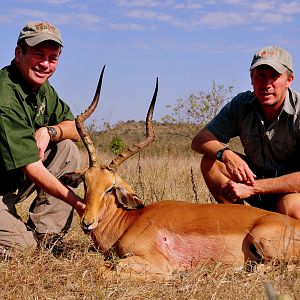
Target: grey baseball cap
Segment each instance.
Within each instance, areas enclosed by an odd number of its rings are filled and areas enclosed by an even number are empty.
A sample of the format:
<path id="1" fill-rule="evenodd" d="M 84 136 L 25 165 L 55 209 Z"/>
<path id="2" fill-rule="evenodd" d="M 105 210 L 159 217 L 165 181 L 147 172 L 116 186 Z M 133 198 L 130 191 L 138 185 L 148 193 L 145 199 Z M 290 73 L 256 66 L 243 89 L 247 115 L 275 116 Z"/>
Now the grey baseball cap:
<path id="1" fill-rule="evenodd" d="M 257 51 L 254 56 L 252 62 L 251 61 L 250 71 L 260 65 L 268 65 L 275 69 L 277 72 L 281 74 L 288 70 L 288 69 L 293 72 L 292 62 L 292 58 L 288 51 L 284 49 L 277 46 L 268 46 Z"/>
<path id="2" fill-rule="evenodd" d="M 47 22 L 29 22 L 31 23 L 26 24 L 21 31 L 18 38 L 18 42 L 21 40 L 25 39 L 26 43 L 31 47 L 35 46 L 40 43 L 47 40 L 51 40 L 56 42 L 62 46 L 63 46 L 61 35 L 59 29 L 57 28 L 53 25 Z"/>

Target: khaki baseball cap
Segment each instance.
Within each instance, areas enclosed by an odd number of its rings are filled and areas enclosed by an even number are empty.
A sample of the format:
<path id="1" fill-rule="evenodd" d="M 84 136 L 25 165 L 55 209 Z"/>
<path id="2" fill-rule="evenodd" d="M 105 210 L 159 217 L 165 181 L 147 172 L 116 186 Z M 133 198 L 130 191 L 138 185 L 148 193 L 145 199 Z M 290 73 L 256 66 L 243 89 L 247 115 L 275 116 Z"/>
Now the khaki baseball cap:
<path id="1" fill-rule="evenodd" d="M 26 43 L 31 47 L 35 46 L 40 43 L 47 40 L 51 40 L 56 42 L 62 46 L 63 46 L 61 35 L 59 29 L 57 28 L 53 25 L 47 22 L 29 22 L 31 23 L 26 24 L 21 31 L 18 38 L 18 42 L 21 40 L 25 39 Z"/>
<path id="2" fill-rule="evenodd" d="M 279 73 L 281 74 L 288 70 L 288 69 L 293 72 L 292 62 L 292 58 L 288 51 L 284 49 L 277 46 L 270 46 L 263 48 L 256 52 L 254 56 L 251 64 L 250 71 L 260 65 L 269 65 Z"/>

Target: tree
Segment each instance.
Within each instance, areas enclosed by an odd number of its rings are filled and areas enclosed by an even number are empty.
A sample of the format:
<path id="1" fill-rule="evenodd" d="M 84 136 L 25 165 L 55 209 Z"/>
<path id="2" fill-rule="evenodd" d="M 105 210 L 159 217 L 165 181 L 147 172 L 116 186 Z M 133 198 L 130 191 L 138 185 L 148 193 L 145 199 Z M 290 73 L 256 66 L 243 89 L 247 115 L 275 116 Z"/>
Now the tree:
<path id="1" fill-rule="evenodd" d="M 217 84 L 213 80 L 211 91 L 207 92 L 201 91 L 197 94 L 192 94 L 186 99 L 177 99 L 175 106 L 171 104 L 166 107 L 171 109 L 171 113 L 169 115 L 165 115 L 162 119 L 163 122 L 170 123 L 177 125 L 173 133 L 185 136 L 189 138 L 193 138 L 196 132 L 211 120 L 230 99 L 233 88 L 231 85 L 227 87 L 222 84 Z"/>
<path id="2" fill-rule="evenodd" d="M 125 145 L 122 140 L 118 137 L 113 137 L 110 144 L 110 148 L 112 153 L 116 155 L 120 153 L 125 147 Z"/>

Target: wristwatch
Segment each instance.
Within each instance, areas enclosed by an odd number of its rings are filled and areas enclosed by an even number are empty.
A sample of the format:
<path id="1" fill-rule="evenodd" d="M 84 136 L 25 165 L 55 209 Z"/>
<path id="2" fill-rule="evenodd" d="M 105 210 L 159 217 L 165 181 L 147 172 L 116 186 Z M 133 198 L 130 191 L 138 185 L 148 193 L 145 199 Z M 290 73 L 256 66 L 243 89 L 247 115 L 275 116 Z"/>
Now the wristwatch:
<path id="1" fill-rule="evenodd" d="M 216 158 L 217 160 L 222 162 L 222 158 L 224 151 L 229 150 L 231 149 L 229 147 L 225 147 L 221 149 L 216 152 Z"/>
<path id="2" fill-rule="evenodd" d="M 57 131 L 54 127 L 50 126 L 48 126 L 47 129 L 50 137 L 50 141 L 53 141 L 57 135 Z"/>

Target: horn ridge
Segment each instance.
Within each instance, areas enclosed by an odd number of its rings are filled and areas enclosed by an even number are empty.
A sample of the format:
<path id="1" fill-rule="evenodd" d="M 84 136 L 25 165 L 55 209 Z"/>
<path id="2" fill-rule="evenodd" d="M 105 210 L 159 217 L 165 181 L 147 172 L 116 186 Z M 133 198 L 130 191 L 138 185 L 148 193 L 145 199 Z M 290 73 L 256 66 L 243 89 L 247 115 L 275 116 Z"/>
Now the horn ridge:
<path id="1" fill-rule="evenodd" d="M 154 93 L 147 113 L 146 122 L 146 138 L 140 142 L 136 144 L 134 144 L 130 146 L 115 157 L 108 166 L 108 170 L 109 169 L 113 171 L 116 171 L 119 166 L 127 159 L 136 153 L 147 147 L 154 139 L 155 138 L 153 126 L 152 119 L 158 91 L 158 78 L 156 78 L 156 84 Z"/>
<path id="2" fill-rule="evenodd" d="M 76 117 L 75 122 L 77 130 L 84 144 L 87 149 L 89 157 L 89 162 L 91 167 L 95 167 L 99 165 L 98 159 L 96 153 L 96 149 L 92 140 L 89 133 L 83 124 L 86 119 L 93 113 L 96 108 L 99 101 L 104 71 L 105 69 L 105 64 L 102 69 L 96 90 L 94 97 L 89 107 L 82 113 Z"/>

